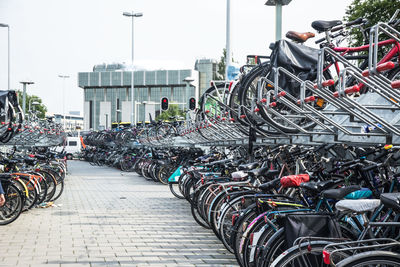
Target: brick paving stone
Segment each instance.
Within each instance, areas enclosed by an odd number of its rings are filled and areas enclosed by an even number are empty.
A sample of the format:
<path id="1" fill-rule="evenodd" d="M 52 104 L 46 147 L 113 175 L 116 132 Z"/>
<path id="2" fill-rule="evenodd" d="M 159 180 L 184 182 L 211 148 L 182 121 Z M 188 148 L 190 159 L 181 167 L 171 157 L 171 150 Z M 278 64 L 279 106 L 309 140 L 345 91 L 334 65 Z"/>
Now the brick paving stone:
<path id="1" fill-rule="evenodd" d="M 60 206 L 43 209 L 33 209 L 24 213 L 12 224 L 0 227 L 0 267 L 17 266 L 74 266 L 190 266 L 237 266 L 234 256 L 227 251 L 213 233 L 199 226 L 192 218 L 189 204 L 185 201 L 174 198 L 167 187 L 147 180 L 133 173 L 122 173 L 113 168 L 93 166 L 82 161 L 69 161 L 69 170 L 64 193 L 55 204 Z"/>

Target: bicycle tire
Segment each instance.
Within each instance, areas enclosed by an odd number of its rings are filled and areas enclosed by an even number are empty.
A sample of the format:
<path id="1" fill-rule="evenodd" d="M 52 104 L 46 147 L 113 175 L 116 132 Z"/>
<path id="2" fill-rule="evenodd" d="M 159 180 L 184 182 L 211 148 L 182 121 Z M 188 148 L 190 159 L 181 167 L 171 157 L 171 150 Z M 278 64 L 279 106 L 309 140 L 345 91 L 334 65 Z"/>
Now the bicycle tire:
<path id="1" fill-rule="evenodd" d="M 22 212 L 24 204 L 23 195 L 21 191 L 14 185 L 10 183 L 6 186 L 4 186 L 5 192 L 5 196 L 6 200 L 5 204 L 1 207 L 0 208 L 0 225 L 6 225 L 11 223 L 17 219 L 20 215 Z"/>
<path id="2" fill-rule="evenodd" d="M 176 198 L 181 199 L 185 199 L 185 198 L 180 192 L 179 188 L 179 184 L 175 182 L 169 182 L 169 188 L 171 192 Z M 178 192 L 180 193 L 177 193 Z"/>
<path id="3" fill-rule="evenodd" d="M 315 241 L 313 242 L 306 242 L 299 244 L 301 245 L 296 245 L 286 250 L 273 261 L 270 266 L 273 267 L 301 266 L 302 267 L 327 267 L 331 265 L 325 264 L 322 258 L 322 252 L 325 246 L 332 243 L 327 241 Z M 348 257 L 348 254 L 341 254 L 341 256 L 346 255 L 343 257 Z M 304 262 L 305 259 L 309 262 Z"/>

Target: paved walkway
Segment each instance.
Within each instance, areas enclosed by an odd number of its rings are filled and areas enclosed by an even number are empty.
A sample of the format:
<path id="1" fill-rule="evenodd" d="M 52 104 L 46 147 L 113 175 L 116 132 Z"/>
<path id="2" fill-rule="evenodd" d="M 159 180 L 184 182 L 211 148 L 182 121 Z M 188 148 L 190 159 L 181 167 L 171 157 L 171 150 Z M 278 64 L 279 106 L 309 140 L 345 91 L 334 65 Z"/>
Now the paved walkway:
<path id="1" fill-rule="evenodd" d="M 147 181 L 135 174 L 121 175 L 119 171 L 106 167 L 95 167 L 85 162 L 69 161 L 70 174 L 67 178 L 65 192 L 56 203 L 57 207 L 42 209 L 37 208 L 23 214 L 12 224 L 0 227 L 0 266 L 136 266 L 140 265 L 149 266 L 234 266 L 236 262 L 233 255 L 229 254 L 217 238 L 209 231 L 197 225 L 191 216 L 189 204 L 185 201 L 174 198 L 166 186 Z"/>

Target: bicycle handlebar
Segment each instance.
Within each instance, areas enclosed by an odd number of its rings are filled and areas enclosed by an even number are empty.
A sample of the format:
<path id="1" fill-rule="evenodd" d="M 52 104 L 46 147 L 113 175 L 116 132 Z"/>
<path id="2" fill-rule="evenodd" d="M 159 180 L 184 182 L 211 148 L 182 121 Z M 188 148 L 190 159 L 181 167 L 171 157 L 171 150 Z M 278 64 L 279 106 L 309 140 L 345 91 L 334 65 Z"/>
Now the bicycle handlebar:
<path id="1" fill-rule="evenodd" d="M 355 26 L 353 25 L 361 26 L 367 23 L 369 21 L 363 18 L 358 18 L 354 20 L 349 22 L 332 28 L 330 31 L 332 33 L 336 32 L 348 27 Z M 339 36 L 345 34 L 342 32 L 340 32 L 334 35 L 328 35 L 333 39 Z M 318 39 L 316 42 L 315 40 L 315 44 L 318 44 L 326 40 L 326 37 L 322 37 L 324 38 Z"/>

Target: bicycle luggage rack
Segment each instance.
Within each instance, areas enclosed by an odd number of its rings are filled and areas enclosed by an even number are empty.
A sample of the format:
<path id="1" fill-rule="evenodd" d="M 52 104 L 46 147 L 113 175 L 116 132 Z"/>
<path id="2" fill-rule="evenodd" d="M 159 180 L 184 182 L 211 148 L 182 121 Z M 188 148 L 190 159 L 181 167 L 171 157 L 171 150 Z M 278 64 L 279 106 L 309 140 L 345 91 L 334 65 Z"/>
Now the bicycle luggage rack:
<path id="1" fill-rule="evenodd" d="M 400 32 L 399 32 L 392 27 L 385 23 L 380 22 L 372 27 L 371 26 L 370 33 L 369 62 L 368 69 L 369 73 L 374 74 L 378 73 L 377 67 L 379 63 L 378 60 L 378 55 L 379 31 L 383 32 L 391 38 L 398 42 L 400 42 Z M 394 17 L 398 15 L 398 10 L 397 10 L 394 16 Z"/>
<path id="2" fill-rule="evenodd" d="M 340 62 L 345 66 L 345 70 L 341 72 L 341 80 L 339 83 L 339 97 L 334 100 L 333 104 L 341 102 L 347 107 L 353 108 L 356 110 L 350 110 L 350 115 L 357 118 L 378 130 L 386 134 L 399 136 L 400 132 L 399 128 L 393 125 L 397 125 L 400 118 L 397 113 L 393 120 L 393 114 L 394 112 L 398 113 L 400 105 L 399 106 L 398 101 L 400 94 L 392 89 L 388 83 L 385 87 L 382 83 L 377 83 L 377 76 L 367 77 L 363 76 L 361 70 L 351 65 L 346 59 L 329 48 L 323 48 L 319 54 L 318 67 L 317 83 L 319 90 L 323 90 L 327 91 L 323 85 L 322 76 L 325 54 L 325 52 Z M 369 87 L 374 93 L 369 92 L 358 97 L 356 101 L 347 96 L 344 86 L 346 74 L 350 75 L 360 82 Z M 361 113 L 368 117 L 359 117 L 360 113 Z M 372 113 L 368 108 L 376 110 Z M 370 103 L 376 103 L 372 107 Z M 390 122 L 386 121 L 391 118 Z"/>
<path id="3" fill-rule="evenodd" d="M 394 112 L 398 110 L 399 105 L 391 100 L 390 97 L 394 99 L 398 97 L 398 94 L 391 94 L 390 89 L 385 91 L 388 96 L 379 91 L 381 87 L 366 77 L 346 60 L 328 48 L 322 50 L 319 55 L 318 66 L 318 73 L 317 88 L 309 81 L 303 81 L 285 69 L 281 67 L 275 69 L 275 83 L 273 83 L 264 76 L 259 82 L 258 95 L 258 103 L 269 112 L 284 120 L 303 133 L 311 136 L 310 140 L 322 142 L 328 141 L 326 137 L 321 138 L 321 136 L 334 135 L 334 141 L 340 141 L 346 136 L 352 136 L 352 138 L 345 138 L 341 141 L 362 143 L 365 142 L 377 142 L 376 138 L 372 141 L 370 137 L 385 137 L 378 141 L 390 140 L 388 131 L 380 127 L 381 124 L 385 127 L 393 134 L 399 135 L 400 131 L 396 127 L 392 126 L 393 120 L 389 123 L 382 117 L 388 117 L 387 110 Z M 378 115 L 366 108 L 367 104 L 363 98 L 371 98 L 372 94 L 370 93 L 361 96 L 355 101 L 347 96 L 344 85 L 346 81 L 345 78 L 349 73 L 359 81 L 372 88 L 380 97 L 390 101 L 390 105 L 381 102 L 371 108 L 380 109 L 386 116 Z M 335 59 L 344 64 L 347 68 L 341 72 L 341 80 L 336 97 L 322 84 L 322 73 L 324 61 L 325 53 L 332 55 Z M 274 85 L 274 97 L 276 94 L 276 102 L 280 102 L 296 113 L 297 116 L 304 116 L 317 124 L 313 129 L 308 131 L 300 126 L 293 123 L 283 115 L 273 109 L 274 105 L 270 102 L 272 90 L 268 91 L 266 99 L 263 98 L 261 87 L 262 81 Z M 301 84 L 300 95 L 300 99 L 298 100 L 278 86 L 277 87 L 280 72 L 288 76 Z M 307 104 L 307 99 L 305 95 L 306 90 L 310 90 L 315 94 L 321 97 L 330 104 L 320 111 Z M 354 127 L 361 129 L 360 123 L 365 123 L 373 126 L 382 133 L 358 133 L 354 131 Z M 337 121 L 333 117 L 339 115 L 347 117 L 347 123 L 351 122 L 353 124 L 342 126 L 346 119 Z M 360 122 L 348 119 L 349 117 L 358 118 Z M 296 135 L 291 138 L 295 142 L 298 137 Z M 300 107 L 294 104 L 299 103 Z M 388 115 L 393 118 L 392 114 Z M 320 120 L 324 121 L 323 125 Z M 303 142 L 305 138 L 301 138 Z"/>

